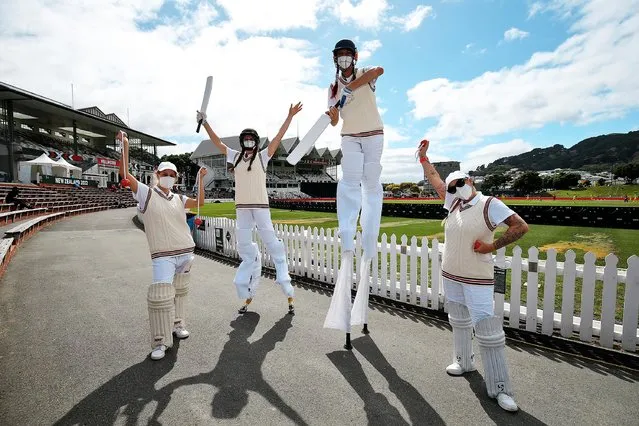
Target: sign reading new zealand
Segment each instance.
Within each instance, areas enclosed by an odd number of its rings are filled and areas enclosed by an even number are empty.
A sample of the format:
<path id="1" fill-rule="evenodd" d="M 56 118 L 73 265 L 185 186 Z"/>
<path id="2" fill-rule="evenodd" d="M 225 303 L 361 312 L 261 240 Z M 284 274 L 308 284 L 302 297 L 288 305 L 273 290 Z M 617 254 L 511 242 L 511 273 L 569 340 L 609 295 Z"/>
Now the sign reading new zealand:
<path id="1" fill-rule="evenodd" d="M 88 186 L 97 187 L 99 182 L 91 180 L 74 178 L 60 177 L 54 176 L 44 175 L 40 177 L 42 183 L 56 184 L 71 185 L 78 183 L 82 186 Z"/>

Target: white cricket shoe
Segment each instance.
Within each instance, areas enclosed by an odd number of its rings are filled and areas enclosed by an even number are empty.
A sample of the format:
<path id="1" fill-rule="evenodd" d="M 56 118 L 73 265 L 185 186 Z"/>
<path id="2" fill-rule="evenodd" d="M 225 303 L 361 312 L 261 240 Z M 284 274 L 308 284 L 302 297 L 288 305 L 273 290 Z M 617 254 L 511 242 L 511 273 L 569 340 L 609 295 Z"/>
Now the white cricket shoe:
<path id="1" fill-rule="evenodd" d="M 458 362 L 453 362 L 453 363 L 446 367 L 446 371 L 449 375 L 458 376 L 459 376 L 467 372 L 473 371 L 477 370 L 474 364 L 475 363 L 471 364 L 471 369 L 467 370 L 463 370 L 461 366 Z"/>
<path id="2" fill-rule="evenodd" d="M 165 356 L 166 346 L 162 344 L 158 346 L 152 351 L 150 356 L 152 360 L 157 360 L 161 359 Z"/>
<path id="3" fill-rule="evenodd" d="M 173 332 L 174 336 L 180 339 L 183 339 L 189 337 L 190 333 L 190 332 L 186 330 L 182 324 L 180 324 L 175 326 Z"/>
<path id="4" fill-rule="evenodd" d="M 497 399 L 499 406 L 504 410 L 513 412 L 518 410 L 518 406 L 517 405 L 512 397 L 504 393 L 500 393 L 499 395 L 498 393 Z"/>

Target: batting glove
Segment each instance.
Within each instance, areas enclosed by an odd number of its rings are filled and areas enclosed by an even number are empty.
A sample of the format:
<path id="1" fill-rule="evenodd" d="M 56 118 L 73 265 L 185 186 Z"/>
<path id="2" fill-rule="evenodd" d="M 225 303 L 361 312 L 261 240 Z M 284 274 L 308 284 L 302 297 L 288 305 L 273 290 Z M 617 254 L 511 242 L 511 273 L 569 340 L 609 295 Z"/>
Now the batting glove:
<path id="1" fill-rule="evenodd" d="M 340 100 L 339 103 L 339 107 L 342 108 L 352 100 L 353 96 L 352 91 L 353 90 L 347 87 L 344 87 L 341 92 Z"/>
<path id="2" fill-rule="evenodd" d="M 203 124 L 207 122 L 207 117 L 206 113 L 202 113 L 198 111 L 197 112 L 197 121 L 199 124 L 201 120 L 202 125 Z"/>

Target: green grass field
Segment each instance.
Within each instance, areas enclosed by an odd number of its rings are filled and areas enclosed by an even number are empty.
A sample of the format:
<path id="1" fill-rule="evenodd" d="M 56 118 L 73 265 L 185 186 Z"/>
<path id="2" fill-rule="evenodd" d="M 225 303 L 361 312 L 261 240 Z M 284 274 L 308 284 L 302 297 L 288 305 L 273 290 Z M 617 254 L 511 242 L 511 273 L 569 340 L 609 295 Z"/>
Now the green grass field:
<path id="1" fill-rule="evenodd" d="M 583 255 L 590 250 L 597 256 L 597 264 L 604 265 L 604 257 L 609 253 L 613 253 L 619 257 L 618 267 L 627 268 L 627 259 L 634 254 L 639 255 L 639 230 L 631 230 L 608 228 L 553 226 L 532 224 L 528 233 L 516 243 L 523 249 L 522 256 L 528 258 L 527 252 L 530 247 L 534 246 L 540 249 L 540 259 L 545 259 L 545 251 L 550 248 L 555 248 L 558 253 L 558 261 L 564 261 L 564 251 L 571 249 L 577 254 L 577 263 L 583 263 Z M 420 219 L 393 217 L 382 217 L 380 234 L 385 233 L 389 236 L 394 233 L 398 239 L 405 234 L 409 239 L 413 236 L 421 237 L 425 236 L 430 239 L 437 238 L 440 242 L 444 242 L 444 231 L 440 220 Z M 272 222 L 299 226 L 336 229 L 338 224 L 335 213 L 271 209 Z M 235 218 L 234 202 L 207 204 L 199 210 L 203 216 Z M 506 255 L 511 255 L 514 245 L 507 247 Z M 504 231 L 499 228 L 497 235 Z"/>
<path id="2" fill-rule="evenodd" d="M 555 200 L 545 199 L 540 201 L 539 199 L 522 200 L 518 199 L 503 199 L 504 202 L 509 205 L 528 205 L 551 206 L 563 206 L 610 207 L 639 207 L 639 202 L 636 201 L 626 202 L 619 200 Z M 385 203 L 405 203 L 428 204 L 442 204 L 441 200 L 422 200 L 400 199 L 394 199 L 392 200 L 385 200 Z"/>

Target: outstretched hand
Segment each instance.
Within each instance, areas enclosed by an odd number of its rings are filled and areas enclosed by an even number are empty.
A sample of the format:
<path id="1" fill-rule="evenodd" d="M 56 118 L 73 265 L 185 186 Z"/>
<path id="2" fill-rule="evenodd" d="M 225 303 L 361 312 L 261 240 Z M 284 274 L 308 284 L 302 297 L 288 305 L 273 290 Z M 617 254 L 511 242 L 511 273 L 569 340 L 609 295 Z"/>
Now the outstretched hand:
<path id="1" fill-rule="evenodd" d="M 423 157 L 426 156 L 426 153 L 429 147 L 429 141 L 426 139 L 425 139 L 420 142 L 418 150 L 419 157 Z"/>
<path id="2" fill-rule="evenodd" d="M 203 124 L 207 122 L 207 117 L 206 113 L 200 112 L 201 111 L 196 111 L 196 120 L 199 124 L 200 122 Z"/>
<path id="3" fill-rule="evenodd" d="M 121 142 L 125 140 L 123 139 L 127 139 L 128 142 L 127 133 L 121 130 L 116 134 L 116 140 L 121 141 Z"/>
<path id="4" fill-rule="evenodd" d="M 292 105 L 290 106 L 288 116 L 291 117 L 292 117 L 302 110 L 303 106 L 304 105 L 300 102 L 299 101 L 296 105 Z"/>

